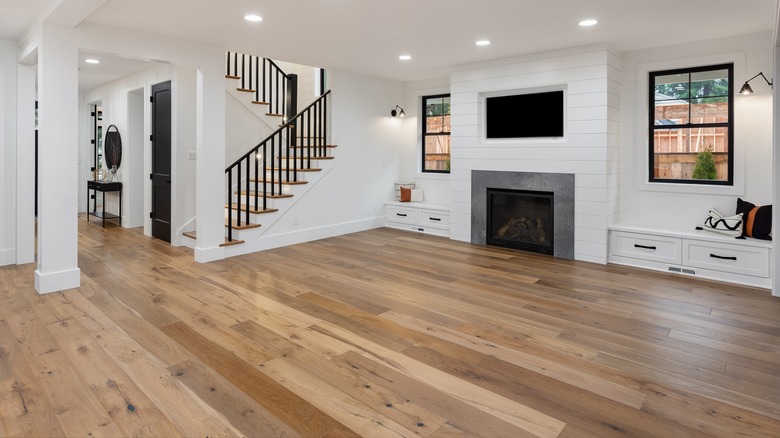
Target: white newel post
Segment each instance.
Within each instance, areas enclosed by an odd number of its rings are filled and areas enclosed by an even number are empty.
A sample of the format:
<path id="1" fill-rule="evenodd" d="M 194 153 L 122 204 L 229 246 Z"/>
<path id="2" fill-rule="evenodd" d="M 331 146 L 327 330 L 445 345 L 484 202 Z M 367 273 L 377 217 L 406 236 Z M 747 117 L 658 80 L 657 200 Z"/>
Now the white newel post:
<path id="1" fill-rule="evenodd" d="M 82 189 L 78 176 L 78 50 L 72 30 L 53 25 L 43 24 L 41 32 L 38 63 L 39 96 L 39 210 L 38 233 L 38 262 L 35 274 L 35 288 L 41 294 L 80 287 L 80 271 L 78 267 L 78 190 Z"/>

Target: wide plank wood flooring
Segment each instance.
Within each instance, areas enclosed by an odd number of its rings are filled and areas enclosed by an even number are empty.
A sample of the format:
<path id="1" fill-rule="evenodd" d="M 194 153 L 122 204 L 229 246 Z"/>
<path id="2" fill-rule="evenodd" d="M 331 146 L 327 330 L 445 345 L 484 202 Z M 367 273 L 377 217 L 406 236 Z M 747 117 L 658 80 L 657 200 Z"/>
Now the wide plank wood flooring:
<path id="1" fill-rule="evenodd" d="M 780 437 L 780 300 L 763 290 L 614 266 L 604 266 L 476 245 L 390 229 L 378 229 L 206 264 L 194 263 L 192 251 L 143 236 L 140 231 L 90 225 L 80 218 L 79 260 L 82 287 L 41 297 L 33 289 L 33 265 L 0 267 L 0 436 L 78 436 L 420 437 Z"/>

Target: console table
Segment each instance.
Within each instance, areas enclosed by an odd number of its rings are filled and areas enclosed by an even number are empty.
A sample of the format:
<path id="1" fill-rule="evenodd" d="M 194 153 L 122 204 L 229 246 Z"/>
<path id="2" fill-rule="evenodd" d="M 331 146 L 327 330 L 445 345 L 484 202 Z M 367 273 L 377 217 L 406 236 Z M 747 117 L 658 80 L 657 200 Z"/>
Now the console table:
<path id="1" fill-rule="evenodd" d="M 101 219 L 103 228 L 105 228 L 105 223 L 107 219 L 109 220 L 118 219 L 118 225 L 121 226 L 122 204 L 122 182 L 87 181 L 87 191 L 88 211 L 89 209 L 90 192 L 93 191 L 95 195 L 93 199 L 92 209 L 88 212 L 87 219 L 89 222 L 89 216 L 94 216 Z M 106 192 L 119 192 L 119 213 L 118 215 L 106 212 L 105 195 Z M 100 212 L 97 209 L 97 201 L 96 196 L 97 192 L 102 192 L 102 204 Z"/>

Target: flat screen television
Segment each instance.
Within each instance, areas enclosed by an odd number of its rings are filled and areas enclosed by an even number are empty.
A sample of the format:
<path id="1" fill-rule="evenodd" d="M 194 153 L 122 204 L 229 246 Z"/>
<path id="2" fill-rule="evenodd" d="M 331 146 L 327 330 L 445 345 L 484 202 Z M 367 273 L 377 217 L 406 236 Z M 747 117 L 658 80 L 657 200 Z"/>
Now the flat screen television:
<path id="1" fill-rule="evenodd" d="M 564 95 L 563 91 L 544 92 L 491 97 L 486 98 L 485 109 L 486 139 L 554 137 L 564 137 Z"/>

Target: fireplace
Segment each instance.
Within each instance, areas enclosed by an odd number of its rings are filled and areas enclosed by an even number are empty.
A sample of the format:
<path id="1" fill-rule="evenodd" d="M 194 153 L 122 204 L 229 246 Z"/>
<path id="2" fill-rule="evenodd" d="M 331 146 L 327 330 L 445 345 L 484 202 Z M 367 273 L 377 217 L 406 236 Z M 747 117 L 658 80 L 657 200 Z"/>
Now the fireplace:
<path id="1" fill-rule="evenodd" d="M 486 210 L 487 217 L 486 244 L 507 247 L 550 255 L 554 254 L 554 196 L 553 192 L 493 188 L 487 187 L 487 203 Z"/>
<path id="2" fill-rule="evenodd" d="M 471 243 L 498 245 L 549 254 L 561 259 L 573 259 L 575 242 L 575 201 L 575 176 L 571 174 L 532 172 L 471 170 Z M 491 225 L 494 221 L 493 214 L 488 214 L 489 200 L 488 190 L 502 191 L 499 195 L 520 196 L 531 194 L 549 196 L 544 200 L 537 201 L 548 205 L 549 212 L 529 214 L 514 212 L 507 213 L 505 218 L 495 217 L 501 224 Z M 531 224 L 537 227 L 530 242 L 516 238 L 523 234 L 522 225 L 524 215 L 526 224 L 531 217 Z M 492 241 L 496 237 L 502 237 L 499 232 L 509 239 L 501 238 L 499 242 Z M 504 203 L 517 200 L 510 199 L 499 202 Z M 545 236 L 541 240 L 541 231 Z"/>

